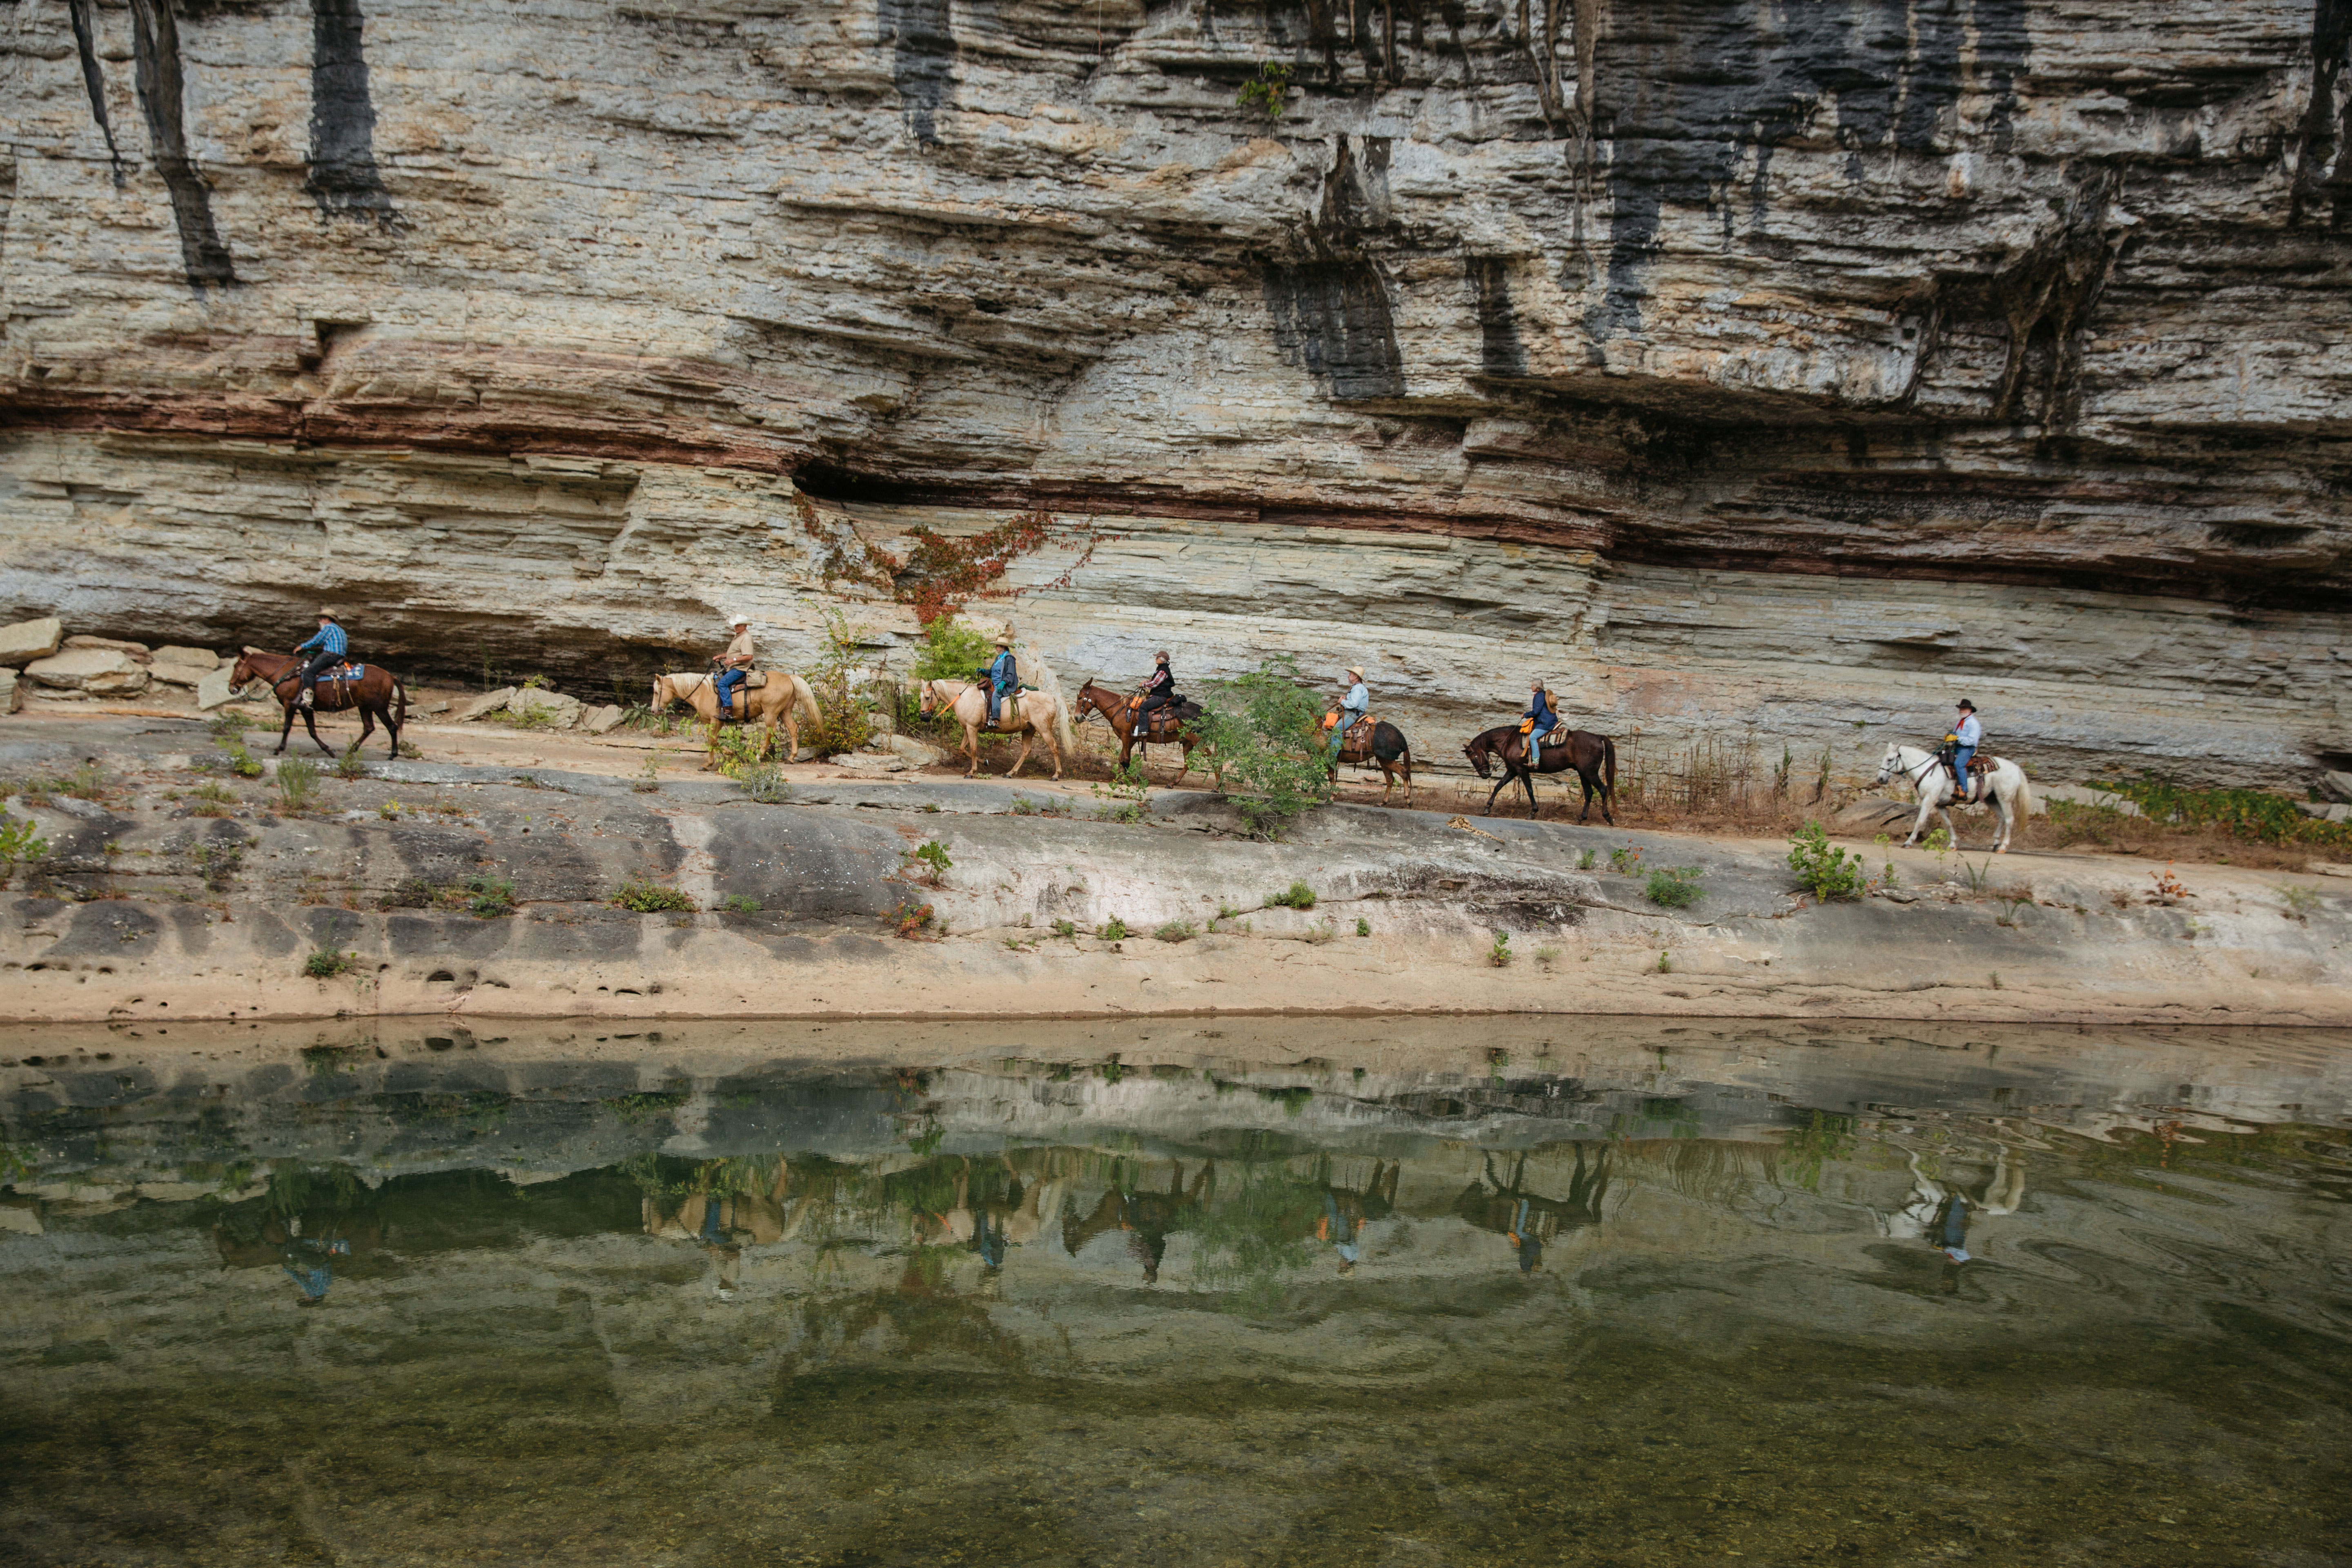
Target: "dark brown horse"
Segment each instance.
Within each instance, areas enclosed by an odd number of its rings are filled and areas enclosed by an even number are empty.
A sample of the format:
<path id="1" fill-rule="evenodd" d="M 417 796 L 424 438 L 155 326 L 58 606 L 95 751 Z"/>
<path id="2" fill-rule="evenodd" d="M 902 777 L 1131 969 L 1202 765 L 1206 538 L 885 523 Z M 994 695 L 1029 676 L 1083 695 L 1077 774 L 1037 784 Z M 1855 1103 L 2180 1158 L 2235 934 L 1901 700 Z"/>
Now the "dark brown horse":
<path id="1" fill-rule="evenodd" d="M 1578 773 L 1584 792 L 1584 806 L 1578 820 L 1585 821 L 1596 793 L 1600 796 L 1605 822 L 1614 826 L 1611 807 L 1615 774 L 1614 742 L 1608 737 L 1580 731 L 1568 731 L 1561 744 L 1543 744 L 1535 769 L 1528 767 L 1524 740 L 1515 724 L 1493 729 L 1475 737 L 1463 749 L 1482 780 L 1491 777 L 1490 762 L 1500 765 L 1504 773 L 1490 794 L 1486 812 L 1491 815 L 1496 795 L 1516 780 L 1525 785 L 1532 819 L 1538 814 L 1532 779 L 1534 773 L 1550 773 L 1572 769 Z"/>
<path id="2" fill-rule="evenodd" d="M 1401 775 L 1407 787 L 1407 803 L 1410 806 L 1413 796 L 1412 763 L 1409 742 L 1393 724 L 1380 720 L 1361 721 L 1350 728 L 1336 757 L 1329 757 L 1329 774 L 1335 781 L 1339 765 L 1342 763 L 1361 767 L 1378 766 L 1384 775 L 1383 805 Z M 1325 749 L 1328 757 L 1329 727 L 1339 720 L 1339 710 L 1327 710 L 1324 727 L 1316 732 L 1316 743 Z"/>
<path id="3" fill-rule="evenodd" d="M 331 756 L 336 753 L 317 734 L 314 713 L 356 708 L 362 713 L 362 730 L 356 744 L 362 744 L 373 733 L 376 720 L 381 718 L 388 732 L 392 756 L 398 757 L 400 726 L 405 721 L 407 705 L 404 687 L 385 667 L 369 663 L 362 679 L 351 682 L 322 674 L 316 686 L 315 708 L 301 706 L 299 672 L 306 661 L 299 657 L 274 654 L 247 647 L 232 670 L 231 684 L 238 688 L 258 679 L 268 683 L 285 712 L 280 742 L 273 754 L 283 754 L 298 711 L 311 740 Z"/>
<path id="4" fill-rule="evenodd" d="M 1187 721 L 1202 713 L 1198 704 L 1189 701 L 1159 710 L 1149 733 L 1138 733 L 1135 723 L 1136 714 L 1127 696 L 1089 680 L 1083 685 L 1074 706 L 1074 721 L 1083 721 L 1090 712 L 1103 715 L 1123 745 L 1119 766 L 1123 772 L 1136 750 L 1152 743 L 1180 743 L 1183 750 L 1182 767 L 1171 782 L 1171 787 L 1189 773 L 1191 750 L 1198 742 Z"/>

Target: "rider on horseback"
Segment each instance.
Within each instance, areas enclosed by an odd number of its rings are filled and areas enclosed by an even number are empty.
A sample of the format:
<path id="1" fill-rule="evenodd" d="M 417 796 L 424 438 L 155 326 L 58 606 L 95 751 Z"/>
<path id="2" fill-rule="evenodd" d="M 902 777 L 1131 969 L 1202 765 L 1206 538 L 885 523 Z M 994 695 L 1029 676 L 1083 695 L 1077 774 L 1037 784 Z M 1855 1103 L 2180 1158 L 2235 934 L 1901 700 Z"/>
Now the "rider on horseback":
<path id="1" fill-rule="evenodd" d="M 1000 634 L 993 641 L 999 652 L 984 672 L 988 684 L 987 723 L 992 727 L 998 723 L 1001 706 L 1006 698 L 1018 692 L 1019 686 L 1017 664 L 1013 652 L 1013 641 L 1009 634 Z"/>
<path id="2" fill-rule="evenodd" d="M 1958 717 L 1953 731 L 1945 737 L 1945 760 L 1952 771 L 1955 781 L 1955 792 L 1962 804 L 1977 804 L 1977 781 L 1971 778 L 1969 771 L 1970 761 L 1981 742 L 1981 729 L 1973 702 L 1963 698 L 1956 706 Z"/>
<path id="3" fill-rule="evenodd" d="M 293 651 L 298 657 L 307 653 L 312 655 L 299 672 L 301 688 L 299 701 L 302 707 L 315 706 L 315 686 L 320 676 L 342 662 L 348 653 L 348 637 L 331 608 L 321 608 L 319 612 L 319 630 L 314 636 L 298 646 Z"/>
<path id="4" fill-rule="evenodd" d="M 1561 722 L 1549 705 L 1549 695 L 1539 676 L 1531 681 L 1531 700 L 1523 716 L 1520 727 L 1527 761 L 1531 767 L 1538 761 L 1543 742 Z"/>
<path id="5" fill-rule="evenodd" d="M 738 614 L 730 617 L 730 624 L 734 635 L 727 648 L 714 662 L 720 667 L 714 679 L 713 689 L 720 718 L 728 717 L 735 691 L 748 678 L 750 668 L 755 660 L 754 642 L 748 616 Z"/>
<path id="6" fill-rule="evenodd" d="M 1342 750 L 1346 735 L 1352 726 L 1365 717 L 1369 710 L 1369 696 L 1362 668 L 1350 666 L 1345 670 L 1353 682 L 1343 700 L 1331 731 L 1329 748 L 1331 757 L 1336 760 Z"/>
<path id="7" fill-rule="evenodd" d="M 1176 692 L 1168 651 L 1160 650 L 1156 655 L 1156 669 L 1140 689 L 1141 700 L 1136 710 L 1133 728 L 1136 734 L 1149 737 L 1155 712 L 1160 709 L 1173 706 L 1181 700 Z"/>

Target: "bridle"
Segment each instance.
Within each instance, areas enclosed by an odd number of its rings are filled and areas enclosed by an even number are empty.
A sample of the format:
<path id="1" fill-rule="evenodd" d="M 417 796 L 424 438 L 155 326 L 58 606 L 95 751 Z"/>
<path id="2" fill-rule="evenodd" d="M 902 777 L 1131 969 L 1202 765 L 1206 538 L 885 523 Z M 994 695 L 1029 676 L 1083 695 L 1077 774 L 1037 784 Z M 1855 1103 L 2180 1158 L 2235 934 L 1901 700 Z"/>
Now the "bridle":
<path id="1" fill-rule="evenodd" d="M 1883 765 L 1877 781 L 1882 784 L 1895 771 L 1902 771 L 1916 794 L 1920 789 L 1926 773 L 1937 765 L 1939 759 L 1932 753 L 1925 757 L 1916 770 L 1908 766 L 1896 767 L 1893 764 Z M 1900 750 L 1896 753 L 1896 762 L 1899 763 Z"/>

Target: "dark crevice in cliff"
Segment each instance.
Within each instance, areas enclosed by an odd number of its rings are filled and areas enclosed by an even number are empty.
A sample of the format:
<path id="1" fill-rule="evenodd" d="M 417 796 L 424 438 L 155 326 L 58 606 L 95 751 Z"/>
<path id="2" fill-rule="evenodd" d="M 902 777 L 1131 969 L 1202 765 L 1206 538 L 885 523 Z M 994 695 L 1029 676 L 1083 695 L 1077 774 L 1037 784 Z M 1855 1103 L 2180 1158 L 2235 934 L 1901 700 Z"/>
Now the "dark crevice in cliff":
<path id="1" fill-rule="evenodd" d="M 2352 0 L 2315 0 L 2311 50 L 2313 73 L 2310 99 L 2298 133 L 2295 174 L 2290 222 L 2299 224 L 2318 219 L 2324 207 L 2326 226 L 2339 229 L 2352 226 L 2352 161 L 2343 154 L 2352 142 L 2352 83 L 2346 73 L 2352 65 Z"/>
<path id="2" fill-rule="evenodd" d="M 363 45 L 364 19 L 358 0 L 311 0 L 313 25 L 310 143 L 307 187 L 323 213 L 369 217 L 386 226 L 394 220 L 394 206 L 383 186 L 372 146 L 375 122 Z"/>
<path id="3" fill-rule="evenodd" d="M 952 107 L 952 74 L 957 50 L 950 20 L 950 0 L 880 0 L 877 8 L 877 42 L 892 47 L 892 79 L 918 142 L 927 146 L 937 144 L 937 116 L 942 107 Z"/>
<path id="4" fill-rule="evenodd" d="M 107 145 L 114 183 L 119 189 L 125 184 L 125 165 L 112 130 L 106 104 L 103 71 L 97 51 L 92 0 L 68 0 L 68 14 L 79 53 L 81 74 L 93 119 Z"/>
<path id="5" fill-rule="evenodd" d="M 230 254 L 219 237 L 210 205 L 210 195 L 188 151 L 185 131 L 184 77 L 176 22 L 169 0 L 130 0 L 138 95 L 150 134 L 154 163 L 169 192 L 188 282 L 196 290 L 236 283 Z"/>

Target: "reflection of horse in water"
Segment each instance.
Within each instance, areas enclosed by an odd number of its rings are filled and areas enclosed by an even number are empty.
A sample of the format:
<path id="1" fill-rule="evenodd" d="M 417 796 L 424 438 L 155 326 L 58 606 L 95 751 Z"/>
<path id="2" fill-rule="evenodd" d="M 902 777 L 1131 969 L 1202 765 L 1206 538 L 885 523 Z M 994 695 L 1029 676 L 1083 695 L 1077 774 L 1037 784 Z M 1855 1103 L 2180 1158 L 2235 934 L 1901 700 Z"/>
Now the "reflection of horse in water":
<path id="1" fill-rule="evenodd" d="M 1315 1224 L 1315 1237 L 1333 1247 L 1339 1259 L 1339 1271 L 1343 1275 L 1351 1274 L 1359 1261 L 1361 1233 L 1367 1223 L 1387 1219 L 1394 1214 L 1396 1193 L 1402 1162 L 1385 1164 L 1375 1159 L 1370 1178 L 1360 1189 L 1332 1183 L 1332 1161 L 1327 1153 L 1318 1160 L 1314 1180 L 1321 1191 L 1322 1212 Z"/>
<path id="2" fill-rule="evenodd" d="M 1455 1213 L 1475 1227 L 1503 1235 L 1510 1241 L 1523 1274 L 1540 1268 L 1543 1246 L 1563 1231 L 1598 1225 L 1607 1187 L 1610 1152 L 1604 1146 L 1588 1167 L 1582 1142 L 1570 1144 L 1576 1163 L 1566 1199 L 1551 1199 L 1526 1189 L 1527 1152 L 1519 1153 L 1507 1185 L 1496 1177 L 1491 1153 L 1484 1157 L 1485 1184 L 1474 1178 L 1455 1202 Z"/>
<path id="3" fill-rule="evenodd" d="M 814 1199 L 805 1195 L 789 1215 L 783 1206 L 790 1184 L 790 1165 L 779 1160 L 772 1181 L 762 1189 L 746 1183 L 732 1161 L 713 1162 L 699 1173 L 705 1189 L 688 1194 L 672 1207 L 651 1194 L 641 1194 L 641 1223 L 646 1236 L 693 1242 L 708 1249 L 717 1269 L 716 1289 L 722 1299 L 730 1299 L 737 1286 L 742 1248 L 747 1245 L 772 1245 L 796 1235 Z"/>
<path id="4" fill-rule="evenodd" d="M 1170 1237 L 1201 1211 L 1214 1192 L 1214 1162 L 1205 1163 L 1187 1189 L 1181 1161 L 1174 1166 L 1165 1194 L 1113 1184 L 1086 1219 L 1078 1220 L 1074 1205 L 1064 1214 L 1063 1238 L 1066 1250 L 1074 1257 L 1092 1239 L 1115 1229 L 1127 1232 L 1129 1251 L 1142 1264 L 1144 1284 L 1156 1284 Z"/>
<path id="5" fill-rule="evenodd" d="M 1990 1217 L 2014 1214 L 2023 1200 L 2025 1178 L 2023 1160 L 2000 1145 L 1990 1178 L 1973 1194 L 1959 1182 L 1932 1178 L 1925 1173 L 1916 1152 L 1907 1157 L 1914 1185 L 1908 1200 L 1897 1211 L 1877 1217 L 1882 1232 L 1893 1240 L 1925 1239 L 1942 1251 L 1954 1266 L 1973 1260 L 1966 1244 L 1972 1215 Z M 1947 1289 L 1955 1282 L 1947 1279 Z"/>

